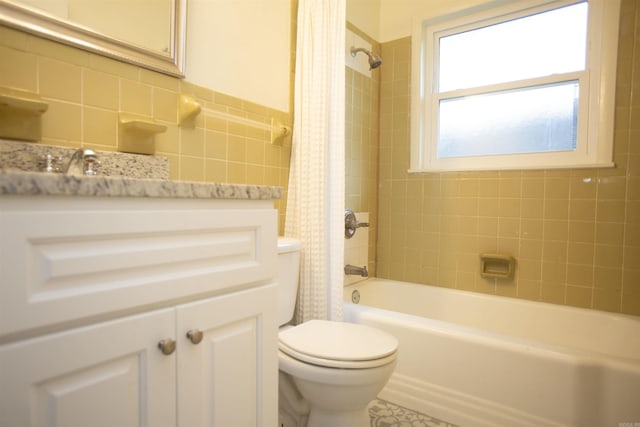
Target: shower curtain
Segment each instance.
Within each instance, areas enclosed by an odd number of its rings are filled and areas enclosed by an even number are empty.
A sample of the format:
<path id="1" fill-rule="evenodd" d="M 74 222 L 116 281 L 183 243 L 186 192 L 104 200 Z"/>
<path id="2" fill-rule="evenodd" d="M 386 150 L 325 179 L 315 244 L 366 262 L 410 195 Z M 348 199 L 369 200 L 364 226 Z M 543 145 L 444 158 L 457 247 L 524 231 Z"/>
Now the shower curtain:
<path id="1" fill-rule="evenodd" d="M 342 320 L 342 297 L 344 250 L 345 136 L 345 23 L 346 5 L 345 0 L 299 0 L 298 6 L 293 135 L 285 229 L 285 236 L 299 238 L 302 242 L 300 281 L 295 321 L 299 323 L 313 319 Z"/>

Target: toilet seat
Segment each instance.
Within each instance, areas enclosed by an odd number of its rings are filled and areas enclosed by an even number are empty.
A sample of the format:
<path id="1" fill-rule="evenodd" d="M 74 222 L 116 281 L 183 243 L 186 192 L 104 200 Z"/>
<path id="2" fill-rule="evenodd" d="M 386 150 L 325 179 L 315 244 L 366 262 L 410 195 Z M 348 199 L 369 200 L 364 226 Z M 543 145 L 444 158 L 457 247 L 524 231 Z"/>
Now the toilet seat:
<path id="1" fill-rule="evenodd" d="M 303 362 L 325 367 L 347 369 L 361 369 L 378 367 L 395 361 L 398 344 L 397 339 L 388 333 L 363 325 L 350 323 L 321 320 L 312 320 L 285 330 L 279 333 L 279 346 L 280 350 L 292 357 Z"/>

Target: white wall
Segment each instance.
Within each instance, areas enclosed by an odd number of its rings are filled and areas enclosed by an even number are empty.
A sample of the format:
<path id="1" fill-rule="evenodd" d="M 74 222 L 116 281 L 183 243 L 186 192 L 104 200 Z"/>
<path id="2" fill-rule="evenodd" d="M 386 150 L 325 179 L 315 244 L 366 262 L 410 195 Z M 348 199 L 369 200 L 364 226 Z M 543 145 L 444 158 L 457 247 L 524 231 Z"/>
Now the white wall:
<path id="1" fill-rule="evenodd" d="M 377 41 L 379 41 L 380 33 L 380 20 L 381 2 L 386 0 L 346 0 L 346 14 L 347 20 L 353 24 L 359 29 Z"/>
<path id="2" fill-rule="evenodd" d="M 379 33 L 380 35 L 379 42 L 386 42 L 409 36 L 411 35 L 414 19 L 427 19 L 455 12 L 484 3 L 488 3 L 488 0 L 378 0 L 380 2 L 380 15 L 381 19 Z M 350 1 L 366 1 L 364 0 L 347 0 Z"/>
<path id="3" fill-rule="evenodd" d="M 186 80 L 213 90 L 283 111 L 289 111 L 289 85 L 290 19 L 291 7 L 290 0 L 189 0 L 188 5 L 186 64 Z M 486 0 L 347 0 L 347 19 L 368 35 L 380 42 L 386 42 L 411 35 L 414 17 L 428 18 L 450 13 L 490 1 Z"/>
<path id="4" fill-rule="evenodd" d="M 67 19 L 68 17 L 68 0 L 22 0 L 17 3 L 21 4 L 34 7 L 34 8 L 42 10 L 60 18 Z"/>
<path id="5" fill-rule="evenodd" d="M 189 0 L 187 13 L 186 68 L 185 72 L 187 81 L 223 93 L 283 111 L 289 111 L 289 82 L 290 22 L 291 4 L 290 0 Z"/>

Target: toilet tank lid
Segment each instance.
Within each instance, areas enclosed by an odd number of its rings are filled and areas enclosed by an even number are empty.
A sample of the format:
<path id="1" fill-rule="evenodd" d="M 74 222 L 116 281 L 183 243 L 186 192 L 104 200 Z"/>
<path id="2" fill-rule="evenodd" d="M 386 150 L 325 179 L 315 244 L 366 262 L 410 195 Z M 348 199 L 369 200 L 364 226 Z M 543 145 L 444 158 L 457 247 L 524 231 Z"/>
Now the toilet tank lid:
<path id="1" fill-rule="evenodd" d="M 289 252 L 300 251 L 301 247 L 301 241 L 297 239 L 284 237 L 278 237 L 278 244 L 277 242 L 278 249 L 278 253 L 285 253 Z"/>

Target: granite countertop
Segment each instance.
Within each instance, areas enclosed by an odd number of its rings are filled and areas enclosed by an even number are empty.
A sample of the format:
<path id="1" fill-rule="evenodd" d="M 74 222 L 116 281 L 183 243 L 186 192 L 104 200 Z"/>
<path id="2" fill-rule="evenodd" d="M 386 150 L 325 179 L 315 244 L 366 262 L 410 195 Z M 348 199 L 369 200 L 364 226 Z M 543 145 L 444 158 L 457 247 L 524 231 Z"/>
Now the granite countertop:
<path id="1" fill-rule="evenodd" d="M 77 176 L 70 176 L 59 174 L 0 169 L 0 195 L 35 195 L 95 197 L 138 197 L 161 198 L 195 198 L 228 199 L 267 200 L 282 198 L 282 187 L 249 185 L 193 182 L 121 177 L 97 176 L 93 177 Z"/>
<path id="2" fill-rule="evenodd" d="M 97 152 L 99 163 L 97 176 L 81 176 L 59 173 L 43 172 L 43 155 L 53 155 L 64 169 L 75 149 L 4 140 L 0 140 L 0 195 L 36 195 L 92 197 L 124 197 L 222 199 L 269 200 L 282 198 L 284 190 L 280 187 L 219 183 L 207 183 L 169 180 L 168 159 L 161 157 L 114 152 Z"/>

